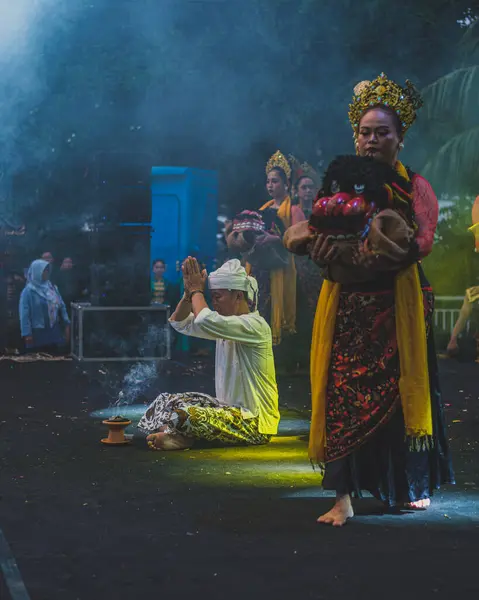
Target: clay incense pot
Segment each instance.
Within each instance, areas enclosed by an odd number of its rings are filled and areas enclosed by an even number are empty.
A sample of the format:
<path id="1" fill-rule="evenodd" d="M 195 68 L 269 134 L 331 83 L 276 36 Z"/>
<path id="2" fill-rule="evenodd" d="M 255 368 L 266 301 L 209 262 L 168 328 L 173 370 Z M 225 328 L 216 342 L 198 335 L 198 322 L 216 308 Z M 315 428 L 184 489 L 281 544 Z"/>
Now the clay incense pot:
<path id="1" fill-rule="evenodd" d="M 101 443 L 112 445 L 122 445 L 129 444 L 132 440 L 125 438 L 124 430 L 127 426 L 131 424 L 131 421 L 124 417 L 120 415 L 117 416 L 112 417 L 102 422 L 103 424 L 108 426 L 109 430 L 108 438 L 101 439 Z"/>

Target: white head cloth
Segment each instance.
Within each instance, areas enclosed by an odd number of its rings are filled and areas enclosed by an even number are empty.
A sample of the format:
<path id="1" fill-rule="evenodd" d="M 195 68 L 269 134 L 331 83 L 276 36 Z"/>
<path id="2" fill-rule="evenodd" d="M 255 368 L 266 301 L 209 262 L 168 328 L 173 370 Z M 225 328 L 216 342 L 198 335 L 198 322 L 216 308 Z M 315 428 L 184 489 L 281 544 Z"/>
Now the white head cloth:
<path id="1" fill-rule="evenodd" d="M 258 284 L 255 278 L 247 275 L 246 271 L 238 259 L 233 259 L 226 262 L 217 270 L 209 274 L 209 286 L 211 290 L 219 289 L 234 290 L 239 290 L 247 293 L 248 301 L 252 310 L 256 310 L 258 293 Z"/>

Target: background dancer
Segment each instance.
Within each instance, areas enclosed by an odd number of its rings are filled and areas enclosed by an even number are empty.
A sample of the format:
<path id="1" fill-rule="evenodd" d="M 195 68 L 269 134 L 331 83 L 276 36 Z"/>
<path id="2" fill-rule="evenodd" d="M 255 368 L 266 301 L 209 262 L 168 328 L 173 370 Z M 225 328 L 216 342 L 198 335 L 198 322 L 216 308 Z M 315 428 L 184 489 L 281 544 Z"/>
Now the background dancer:
<path id="1" fill-rule="evenodd" d="M 258 270 L 253 270 L 253 274 L 258 280 L 261 298 L 260 307 L 260 312 L 271 324 L 274 345 L 280 345 L 284 334 L 289 335 L 296 333 L 296 286 L 297 276 L 294 260 L 291 256 L 286 266 L 268 271 Z M 283 227 L 287 228 L 299 221 L 304 220 L 304 215 L 300 207 L 292 205 L 290 194 L 291 174 L 291 168 L 285 156 L 278 150 L 268 161 L 266 167 L 266 188 L 271 199 L 258 210 L 265 212 L 265 221 L 268 230 L 272 229 L 269 222 L 270 214 L 275 216 Z"/>

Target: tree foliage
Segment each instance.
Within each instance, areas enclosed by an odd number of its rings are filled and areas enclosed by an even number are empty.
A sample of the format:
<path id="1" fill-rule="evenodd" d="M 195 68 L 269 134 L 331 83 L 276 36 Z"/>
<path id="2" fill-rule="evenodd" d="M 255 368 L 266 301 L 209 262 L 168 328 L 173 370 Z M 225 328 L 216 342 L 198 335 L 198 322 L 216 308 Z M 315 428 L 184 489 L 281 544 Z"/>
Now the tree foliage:
<path id="1" fill-rule="evenodd" d="M 354 83 L 384 71 L 396 79 L 410 78 L 424 86 L 454 64 L 451 51 L 462 32 L 456 22 L 471 3 L 451 0 L 404 0 L 400 3 L 378 0 L 361 3 L 350 0 L 242 0 L 227 2 L 204 2 L 141 0 L 117 0 L 113 11 L 111 0 L 96 0 L 75 16 L 68 28 L 44 45 L 44 81 L 47 94 L 22 118 L 16 141 L 24 162 L 18 176 L 34 183 L 15 199 L 15 205 L 31 215 L 31 198 L 37 203 L 36 220 L 63 211 L 75 215 L 101 200 L 94 192 L 107 156 L 120 175 L 139 155 L 148 156 L 147 163 L 188 165 L 219 170 L 222 202 L 232 210 L 259 205 L 264 195 L 264 163 L 278 147 L 314 164 L 320 147 L 326 162 L 336 154 L 353 151 L 347 108 Z"/>
<path id="2" fill-rule="evenodd" d="M 440 296 L 462 295 L 465 289 L 478 282 L 479 272 L 479 262 L 474 251 L 474 235 L 467 230 L 471 225 L 471 209 L 474 201 L 474 197 L 469 196 L 451 197 L 447 206 L 441 209 L 439 222 L 437 228 L 434 249 L 431 255 L 424 260 L 424 268 L 436 294 Z"/>
<path id="3" fill-rule="evenodd" d="M 423 92 L 426 106 L 427 134 L 429 140 L 434 142 L 435 148 L 426 161 L 422 172 L 439 189 L 454 193 L 476 193 L 479 189 L 479 171 L 477 167 L 479 163 L 479 114 L 477 110 L 477 98 L 479 94 L 479 21 L 477 20 L 467 27 L 458 48 L 462 64 L 426 87 Z"/>

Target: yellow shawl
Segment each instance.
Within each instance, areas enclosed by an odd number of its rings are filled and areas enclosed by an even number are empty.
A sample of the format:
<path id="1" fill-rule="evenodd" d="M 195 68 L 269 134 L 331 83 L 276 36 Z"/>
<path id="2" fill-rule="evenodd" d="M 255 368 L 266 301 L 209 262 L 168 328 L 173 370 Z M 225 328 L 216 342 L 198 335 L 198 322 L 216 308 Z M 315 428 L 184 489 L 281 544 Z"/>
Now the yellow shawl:
<path id="1" fill-rule="evenodd" d="M 281 341 L 282 330 L 288 333 L 296 333 L 296 271 L 293 254 L 289 258 L 289 263 L 285 268 L 272 270 L 270 274 L 271 314 L 271 324 L 273 344 L 278 345 Z M 282 221 L 286 229 L 292 225 L 291 211 L 291 200 L 288 194 L 281 204 L 278 210 L 278 216 Z M 274 199 L 261 206 L 260 211 L 264 210 L 270 207 L 274 204 Z"/>
<path id="2" fill-rule="evenodd" d="M 398 273 L 395 280 L 396 331 L 400 362 L 400 373 L 399 388 L 405 424 L 405 432 L 411 449 L 418 450 L 428 447 L 432 434 L 432 420 L 427 355 L 427 346 L 423 298 L 417 264 L 413 264 Z M 330 359 L 335 328 L 335 322 L 341 288 L 340 284 L 325 280 L 318 301 L 315 317 L 311 350 L 311 372 L 312 414 L 309 447 L 309 456 L 311 460 L 320 464 L 325 462 L 327 441 L 326 436 L 326 397 Z M 399 174 L 409 181 L 408 173 L 402 164 L 398 161 L 395 167 Z"/>

